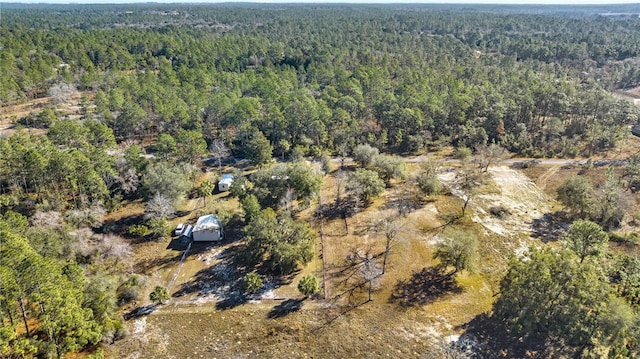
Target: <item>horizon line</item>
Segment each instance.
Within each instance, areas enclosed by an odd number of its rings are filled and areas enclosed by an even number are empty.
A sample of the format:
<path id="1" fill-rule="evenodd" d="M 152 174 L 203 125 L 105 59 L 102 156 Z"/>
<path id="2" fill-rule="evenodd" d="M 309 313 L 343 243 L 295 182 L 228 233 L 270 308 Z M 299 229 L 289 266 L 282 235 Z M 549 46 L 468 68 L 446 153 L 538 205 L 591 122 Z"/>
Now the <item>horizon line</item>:
<path id="1" fill-rule="evenodd" d="M 640 1 L 636 0 L 573 0 L 560 2 L 553 0 L 480 0 L 476 1 L 470 0 L 414 0 L 416 1 L 408 0 L 397 1 L 389 0 L 353 0 L 349 1 L 339 0 L 323 0 L 319 1 L 311 0 L 230 0 L 193 1 L 187 0 L 183 1 L 169 0 L 165 1 L 127 0 L 118 1 L 108 0 L 98 0 L 70 1 L 66 0 L 56 1 L 40 1 L 36 0 L 32 1 L 6 1 L 0 0 L 0 4 L 29 5 L 140 5 L 144 4 L 175 5 L 252 4 L 262 5 L 269 4 L 285 4 L 296 5 L 294 4 L 307 5 L 311 4 L 320 5 L 326 4 L 337 5 L 382 5 L 386 4 L 391 5 L 495 5 L 522 6 L 558 6 L 562 7 L 579 6 L 593 6 L 640 5 Z"/>

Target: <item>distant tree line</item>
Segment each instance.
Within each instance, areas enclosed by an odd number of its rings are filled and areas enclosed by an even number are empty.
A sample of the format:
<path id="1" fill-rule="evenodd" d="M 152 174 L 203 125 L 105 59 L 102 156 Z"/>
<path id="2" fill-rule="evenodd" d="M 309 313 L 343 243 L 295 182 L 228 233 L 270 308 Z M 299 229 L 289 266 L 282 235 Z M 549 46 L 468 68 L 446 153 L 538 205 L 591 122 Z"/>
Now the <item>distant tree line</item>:
<path id="1" fill-rule="evenodd" d="M 251 145 L 265 137 L 274 153 L 318 155 L 324 148 L 337 153 L 343 145 L 350 149 L 365 143 L 387 151 L 417 152 L 435 144 L 452 143 L 474 149 L 496 141 L 512 151 L 527 156 L 572 156 L 611 148 L 628 130 L 623 126 L 637 121 L 637 110 L 627 102 L 615 98 L 606 91 L 638 83 L 626 61 L 636 56 L 640 48 L 635 21 L 588 17 L 571 20 L 554 16 L 469 12 L 426 11 L 406 12 L 403 7 L 362 8 L 357 13 L 332 6 L 315 8 L 310 14 L 294 6 L 283 11 L 279 8 L 182 7 L 177 10 L 160 6 L 157 10 L 133 7 L 125 20 L 131 27 L 113 27 L 121 18 L 99 7 L 62 8 L 56 20 L 38 13 L 36 8 L 6 10 L 0 32 L 3 38 L 2 70 L 4 74 L 0 96 L 9 103 L 71 88 L 96 94 L 87 101 L 87 116 L 111 127 L 118 142 L 151 138 L 161 142 L 160 152 L 171 151 L 174 139 L 179 150 L 173 156 L 187 160 L 202 154 L 203 143 L 223 139 L 237 155 L 257 155 Z M 189 21 L 170 16 L 170 24 L 160 26 L 158 12 L 175 10 L 179 14 L 189 14 Z M 95 10 L 103 15 L 99 21 L 88 16 Z M 29 16 L 41 17 L 39 27 Z"/>

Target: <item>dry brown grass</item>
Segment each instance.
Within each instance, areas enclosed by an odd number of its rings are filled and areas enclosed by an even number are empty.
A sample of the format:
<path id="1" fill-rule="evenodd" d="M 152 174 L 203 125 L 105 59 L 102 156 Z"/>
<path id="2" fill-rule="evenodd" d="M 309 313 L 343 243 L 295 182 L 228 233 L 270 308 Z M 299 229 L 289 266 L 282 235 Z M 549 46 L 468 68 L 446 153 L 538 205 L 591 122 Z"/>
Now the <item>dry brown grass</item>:
<path id="1" fill-rule="evenodd" d="M 327 175 L 319 197 L 326 210 L 321 222 L 316 212 L 317 204 L 297 213 L 298 220 L 307 222 L 323 233 L 315 245 L 317 255 L 310 264 L 283 283 L 276 284 L 269 296 L 222 309 L 215 304 L 215 299 L 195 292 L 182 296 L 150 315 L 129 323 L 140 331 L 106 349 L 107 357 L 205 358 L 360 357 L 414 357 L 427 356 L 434 340 L 460 332 L 460 327 L 478 315 L 489 311 L 508 260 L 521 244 L 540 243 L 524 234 L 507 237 L 495 234 L 473 220 L 471 213 L 453 225 L 459 230 L 477 236 L 479 243 L 479 252 L 474 271 L 458 274 L 452 287 L 437 293 L 437 272 L 432 271 L 438 263 L 431 258 L 446 219 L 461 212 L 462 199 L 446 195 L 421 198 L 410 183 L 397 184 L 369 206 L 344 220 L 341 216 L 328 217 L 336 196 L 336 178 Z M 350 265 L 345 258 L 356 250 L 361 254 L 369 253 L 380 260 L 385 244 L 384 222 L 393 218 L 399 229 L 392 246 L 385 274 L 374 281 L 372 301 L 367 301 L 367 290 L 357 265 Z M 234 242 L 205 246 L 187 258 L 172 292 L 224 261 L 215 255 L 230 246 L 241 251 L 241 237 Z M 174 257 L 182 252 L 166 249 L 166 242 L 145 244 L 136 247 L 138 261 L 154 258 L 161 260 L 158 264 L 144 269 L 147 274 L 166 284 L 178 263 Z M 324 299 L 302 301 L 296 287 L 299 277 L 308 273 L 325 280 Z M 208 198 L 206 211 L 240 212 L 239 204 L 224 193 Z M 578 173 L 579 169 L 560 169 L 547 179 L 545 190 L 551 194 L 569 176 Z M 405 294 L 417 295 L 416 300 L 393 300 L 399 288 L 408 288 Z M 549 170 L 541 165 L 525 171 L 534 179 L 539 178 Z M 419 273 L 435 273 L 436 279 L 427 277 L 421 286 L 411 282 L 421 278 Z M 408 212 L 397 217 L 397 205 L 405 204 Z M 595 171 L 588 175 L 595 179 L 602 175 Z M 197 209 L 189 215 L 196 216 Z"/>
<path id="2" fill-rule="evenodd" d="M 107 357 L 265 357 L 414 357 L 429 350 L 432 340 L 457 331 L 457 327 L 490 308 L 498 277 L 494 274 L 497 261 L 501 262 L 511 248 L 500 248 L 501 239 L 494 236 L 485 236 L 483 228 L 465 218 L 457 226 L 478 236 L 482 244 L 477 272 L 458 275 L 456 291 L 446 292 L 423 303 L 405 306 L 391 300 L 393 292 L 400 283 L 406 283 L 415 273 L 438 264 L 431 258 L 443 223 L 441 213 L 459 213 L 461 202 L 452 196 L 436 196 L 420 201 L 411 185 L 404 183 L 390 189 L 368 207 L 347 219 L 348 231 L 342 218 L 324 218 L 322 222 L 324 249 L 319 236 L 316 248 L 319 255 L 289 282 L 274 289 L 272 297 L 284 300 L 263 299 L 224 310 L 217 310 L 214 302 L 198 300 L 198 293 L 174 299 L 173 303 L 142 319 L 146 321 L 146 332 L 134 334 L 106 349 Z M 384 227 L 379 224 L 394 217 L 399 230 L 393 244 L 385 274 L 375 280 L 372 301 L 368 302 L 366 286 L 358 287 L 362 281 L 358 267 L 349 267 L 345 258 L 356 249 L 363 253 L 381 255 L 385 244 Z M 136 247 L 138 262 L 158 260 L 142 270 L 160 283 L 167 283 L 177 265 L 179 252 L 167 249 L 165 243 L 145 243 Z M 187 258 L 172 292 L 217 262 L 209 254 L 224 249 L 214 244 Z M 326 276 L 326 291 L 324 300 L 298 302 L 300 295 L 296 288 L 298 276 L 311 272 L 321 279 Z M 208 200 L 207 211 L 240 209 L 237 201 L 222 194 Z M 321 194 L 322 203 L 329 206 L 335 201 L 336 189 L 335 178 L 326 175 Z M 297 213 L 300 220 L 309 222 L 319 230 L 320 222 L 316 214 L 316 206 Z M 300 309 L 282 313 L 278 308 L 288 297 L 290 304 L 301 305 Z M 398 217 L 395 206 L 405 203 L 409 212 Z M 427 294 L 430 288 L 414 288 Z"/>
<path id="3" fill-rule="evenodd" d="M 59 114 L 61 118 L 79 118 L 81 110 L 80 105 L 83 96 L 87 96 L 91 98 L 94 94 L 87 92 L 75 92 L 68 103 L 55 104 L 52 97 L 47 97 L 31 100 L 18 104 L 9 105 L 0 107 L 0 135 L 5 136 L 12 136 L 15 132 L 15 121 L 32 113 L 37 114 L 47 107 L 51 107 Z M 28 128 L 30 134 L 39 136 L 45 134 L 47 130 Z"/>
<path id="4" fill-rule="evenodd" d="M 523 170 L 523 172 L 537 183 L 550 197 L 555 198 L 557 195 L 557 189 L 569 178 L 573 176 L 586 176 L 596 187 L 605 181 L 607 166 L 597 167 L 586 169 L 580 166 L 549 166 L 539 165 Z M 638 232 L 639 228 L 633 221 L 633 215 L 640 212 L 640 195 L 625 191 L 624 194 L 630 198 L 630 206 L 621 226 L 612 232 L 624 236 L 634 232 Z M 640 254 L 640 246 L 610 242 L 610 248 L 615 251 L 630 254 Z M 619 166 L 615 168 L 616 175 L 621 176 L 623 168 Z M 553 208 L 558 211 L 563 208 L 559 205 Z M 544 185 L 540 183 L 542 178 Z M 548 176 L 549 172 L 553 175 Z"/>

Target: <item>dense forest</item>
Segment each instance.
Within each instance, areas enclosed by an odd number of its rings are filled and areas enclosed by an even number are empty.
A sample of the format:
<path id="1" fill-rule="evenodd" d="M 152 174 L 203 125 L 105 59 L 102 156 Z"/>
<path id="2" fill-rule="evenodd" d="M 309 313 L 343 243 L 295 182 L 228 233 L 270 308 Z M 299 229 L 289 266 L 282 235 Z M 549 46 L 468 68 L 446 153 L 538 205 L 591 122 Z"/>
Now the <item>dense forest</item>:
<path id="1" fill-rule="evenodd" d="M 33 5 L 3 4 L 0 26 L 0 98 L 4 109 L 48 96 L 55 105 L 81 97 L 79 118 L 58 114 L 53 106 L 14 120 L 17 128 L 46 129 L 45 135 L 22 130 L 0 142 L 0 357 L 55 357 L 119 339 L 126 334 L 118 306 L 132 300 L 139 278 L 131 272 L 131 247 L 104 225 L 104 215 L 120 208 L 124 202 L 144 198 L 150 217 L 143 225 L 131 226 L 128 235 L 150 238 L 164 237 L 172 211 L 165 206 L 192 192 L 204 158 L 245 158 L 260 166 L 276 158 L 357 156 L 356 148 L 368 145 L 392 154 L 425 154 L 449 145 L 479 153 L 496 144 L 521 157 L 546 158 L 588 157 L 614 148 L 629 135 L 629 126 L 638 123 L 639 110 L 629 101 L 615 96 L 613 91 L 640 86 L 640 23 L 638 6 L 594 7 L 399 5 Z M 553 313 L 543 319 L 520 318 L 508 309 L 527 304 L 509 302 L 536 279 L 522 263 L 514 263 L 502 284 L 517 283 L 496 302 L 496 311 L 512 322 L 514 336 L 526 337 L 528 331 L 551 337 L 567 327 L 549 327 L 549 323 L 578 320 L 583 310 L 593 314 L 563 344 L 582 355 L 594 339 L 614 342 L 621 357 L 638 350 L 637 318 L 640 272 L 636 258 L 608 256 L 606 262 L 565 260 L 575 254 L 543 250 L 531 253 L 531 262 L 580 278 L 572 289 L 595 304 L 575 306 L 576 313 Z M 249 261 L 259 262 L 270 251 L 268 265 L 275 273 L 289 273 L 312 259 L 310 228 L 274 210 L 292 187 L 306 207 L 322 182 L 303 165 L 293 164 L 284 167 L 262 168 L 252 176 L 252 193 L 238 193 L 245 211 Z M 391 155 L 376 165 L 381 178 L 366 168 L 353 173 L 366 181 L 373 175 L 381 193 L 395 174 Z M 610 332 L 598 332 L 598 315 L 610 312 L 617 314 L 606 318 L 624 323 L 626 331 L 608 321 Z M 264 246 L 286 235 L 301 237 L 300 242 Z M 547 286 L 568 297 L 573 295 L 551 278 Z M 277 256 L 286 251 L 297 253 L 288 262 Z M 263 228 L 272 228 L 272 237 L 263 238 Z M 559 297 L 538 299 L 555 305 Z M 214 189 L 199 187 L 205 197 Z"/>
<path id="2" fill-rule="evenodd" d="M 355 7 L 347 11 L 331 6 L 308 8 L 286 7 L 207 7 L 197 6 L 149 8 L 136 6 L 120 9 L 93 7 L 54 7 L 57 16 L 48 16 L 48 8 L 5 9 L 3 16 L 2 88 L 0 96 L 5 103 L 14 103 L 55 91 L 61 96 L 73 89 L 94 94 L 87 103 L 90 116 L 112 128 L 117 141 L 153 138 L 164 132 L 176 137 L 180 130 L 198 130 L 207 142 L 219 138 L 234 144 L 239 153 L 244 142 L 259 131 L 275 146 L 290 150 L 298 147 L 309 154 L 367 143 L 393 151 L 418 152 L 431 142 L 450 142 L 473 148 L 487 142 L 499 142 L 512 151 L 528 156 L 571 156 L 610 148 L 620 136 L 620 127 L 636 121 L 637 113 L 627 102 L 614 99 L 607 91 L 639 84 L 640 78 L 635 62 L 639 49 L 636 18 L 591 17 L 575 19 L 538 15 L 515 15 L 420 8 Z"/>

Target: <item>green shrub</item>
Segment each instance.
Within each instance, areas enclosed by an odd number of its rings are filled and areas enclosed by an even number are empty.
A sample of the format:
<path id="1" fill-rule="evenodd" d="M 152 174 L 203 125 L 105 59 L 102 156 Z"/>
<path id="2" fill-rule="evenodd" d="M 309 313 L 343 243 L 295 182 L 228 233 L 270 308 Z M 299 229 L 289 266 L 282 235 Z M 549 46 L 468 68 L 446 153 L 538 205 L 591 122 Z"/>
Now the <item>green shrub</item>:
<path id="1" fill-rule="evenodd" d="M 256 273 L 252 272 L 247 274 L 246 274 L 244 278 L 243 285 L 244 288 L 247 293 L 255 293 L 263 286 L 263 282 L 261 276 Z"/>
<path id="2" fill-rule="evenodd" d="M 300 292 L 307 297 L 321 292 L 321 288 L 318 281 L 316 277 L 310 274 L 307 274 L 302 277 L 299 282 L 297 287 Z"/>
<path id="3" fill-rule="evenodd" d="M 149 294 L 149 299 L 153 302 L 157 304 L 161 304 L 168 300 L 170 297 L 169 292 L 167 288 L 162 286 L 156 286 L 153 291 Z"/>
<path id="4" fill-rule="evenodd" d="M 422 192 L 426 195 L 437 195 L 441 194 L 443 188 L 442 184 L 437 177 L 433 176 L 424 173 L 419 175 L 416 179 L 418 186 Z"/>
<path id="5" fill-rule="evenodd" d="M 128 234 L 135 237 L 144 237 L 150 234 L 150 231 L 148 227 L 144 225 L 130 225 L 128 229 Z"/>
<path id="6" fill-rule="evenodd" d="M 169 224 L 167 220 L 159 218 L 153 218 L 148 221 L 149 234 L 155 239 L 163 239 L 169 235 Z"/>
<path id="7" fill-rule="evenodd" d="M 461 160 L 462 160 L 468 159 L 472 155 L 472 151 L 470 148 L 464 147 L 459 147 L 458 149 L 457 147 L 454 153 L 454 158 Z"/>

